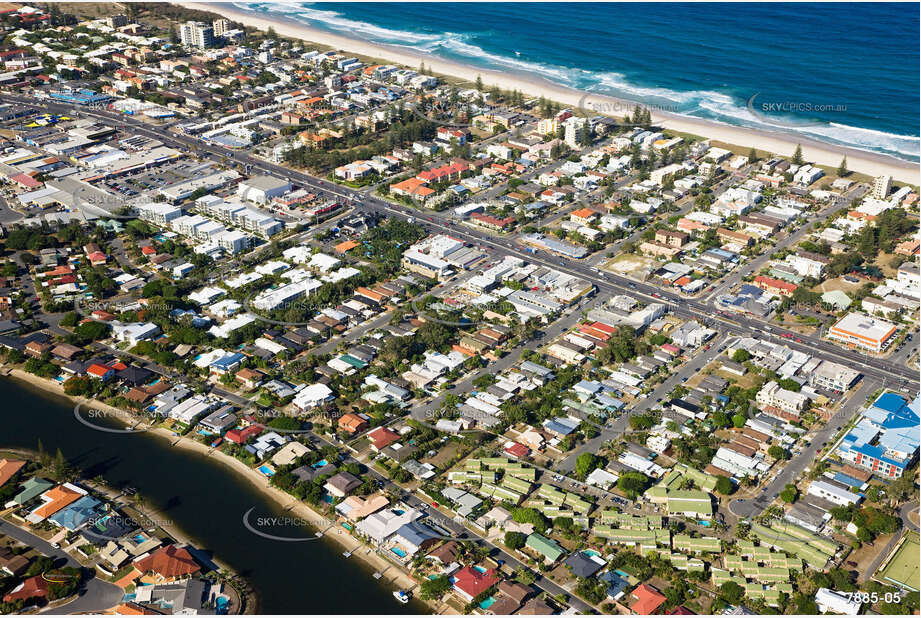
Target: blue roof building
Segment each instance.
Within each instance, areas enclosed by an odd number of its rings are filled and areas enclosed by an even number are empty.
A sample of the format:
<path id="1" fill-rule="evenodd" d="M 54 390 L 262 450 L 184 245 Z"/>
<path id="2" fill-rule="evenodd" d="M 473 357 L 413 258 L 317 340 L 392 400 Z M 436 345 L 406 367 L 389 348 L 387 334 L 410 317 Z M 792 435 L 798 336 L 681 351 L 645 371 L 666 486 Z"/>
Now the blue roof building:
<path id="1" fill-rule="evenodd" d="M 868 410 L 864 412 L 863 417 L 851 431 L 844 437 L 838 448 L 838 454 L 845 460 L 885 478 L 899 478 L 914 461 L 921 443 L 918 431 L 919 421 L 919 397 L 910 403 L 897 393 L 887 392 L 880 396 Z"/>
<path id="2" fill-rule="evenodd" d="M 49 520 L 70 531 L 73 531 L 104 513 L 106 508 L 103 502 L 89 496 L 84 496 L 67 506 L 48 518 Z"/>

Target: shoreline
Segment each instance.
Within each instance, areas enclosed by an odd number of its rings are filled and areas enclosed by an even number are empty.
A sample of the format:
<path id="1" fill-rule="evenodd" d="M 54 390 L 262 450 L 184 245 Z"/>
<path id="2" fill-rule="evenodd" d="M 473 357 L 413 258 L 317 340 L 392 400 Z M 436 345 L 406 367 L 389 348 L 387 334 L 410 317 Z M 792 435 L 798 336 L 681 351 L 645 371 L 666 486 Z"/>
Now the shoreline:
<path id="1" fill-rule="evenodd" d="M 399 589 L 410 591 L 420 585 L 398 565 L 387 561 L 361 540 L 343 532 L 333 516 L 322 515 L 307 504 L 268 483 L 268 479 L 241 461 L 186 436 L 177 438 L 169 430 L 162 428 L 148 428 L 144 432 L 163 439 L 170 443 L 169 448 L 175 447 L 207 457 L 229 469 L 259 492 L 262 497 L 271 502 L 287 513 L 306 522 L 323 523 L 329 532 L 335 529 L 337 534 L 324 534 L 319 540 L 333 539 L 337 547 L 354 554 L 368 571 L 368 575 L 387 570 L 386 576 L 374 581 L 381 585 L 397 584 Z M 45 393 L 57 395 L 79 404 L 96 408 L 110 413 L 122 423 L 127 412 L 98 400 L 67 395 L 61 386 L 53 380 L 36 376 L 18 368 L 0 364 L 10 372 L 3 377 L 25 383 Z M 184 532 L 171 523 L 171 530 L 179 530 L 179 534 L 175 534 L 176 540 L 184 540 L 190 544 L 196 545 L 194 536 Z M 418 596 L 413 596 L 437 615 L 439 608 L 437 602 L 421 600 Z M 213 562 L 236 573 L 237 571 L 213 556 Z M 157 516 L 157 508 L 148 504 L 142 509 Z M 255 602 L 257 610 L 261 591 L 253 587 Z M 370 554 L 357 550 L 361 548 L 370 549 Z M 219 453 L 222 457 L 211 458 L 214 452 Z M 319 530 L 319 525 L 309 526 Z"/>
<path id="2" fill-rule="evenodd" d="M 497 85 L 506 90 L 519 90 L 528 95 L 545 97 L 575 108 L 589 100 L 593 106 L 620 110 L 616 113 L 605 115 L 622 116 L 630 112 L 637 103 L 616 97 L 586 92 L 560 85 L 538 76 L 522 75 L 491 69 L 483 69 L 387 44 L 364 41 L 321 30 L 284 17 L 259 15 L 222 3 L 172 2 L 182 7 L 209 12 L 264 31 L 271 27 L 280 35 L 410 67 L 418 67 L 421 61 L 433 72 L 469 81 L 472 87 L 478 75 L 482 78 L 485 86 Z M 801 145 L 805 159 L 816 164 L 836 168 L 845 155 L 850 170 L 872 176 L 891 175 L 896 180 L 917 186 L 921 177 L 919 164 L 880 153 L 827 143 L 791 132 L 778 132 L 749 128 L 671 113 L 652 110 L 652 120 L 657 126 L 674 132 L 687 133 L 744 148 L 752 147 L 784 157 L 791 156 L 797 145 Z"/>

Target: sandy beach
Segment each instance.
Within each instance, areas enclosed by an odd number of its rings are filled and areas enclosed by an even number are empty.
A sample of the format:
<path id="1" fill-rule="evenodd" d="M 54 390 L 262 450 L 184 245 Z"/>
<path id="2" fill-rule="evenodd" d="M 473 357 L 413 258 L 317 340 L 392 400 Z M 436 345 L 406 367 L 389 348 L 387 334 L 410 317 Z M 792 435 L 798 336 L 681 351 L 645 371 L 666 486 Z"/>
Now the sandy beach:
<path id="1" fill-rule="evenodd" d="M 612 97 L 584 92 L 559 85 L 542 78 L 477 68 L 393 46 L 353 39 L 309 27 L 288 19 L 256 15 L 223 3 L 193 3 L 177 2 L 180 6 L 219 14 L 229 19 L 263 30 L 271 27 L 281 35 L 327 46 L 351 53 L 416 68 L 423 62 L 427 68 L 437 73 L 469 81 L 472 86 L 479 75 L 487 87 L 495 85 L 508 90 L 519 90 L 528 95 L 545 97 L 575 108 L 602 111 L 619 118 L 631 111 L 636 103 Z M 898 180 L 918 186 L 921 175 L 918 164 L 904 161 L 889 156 L 821 142 L 790 133 L 762 131 L 652 110 L 652 118 L 657 126 L 679 132 L 693 134 L 721 142 L 769 152 L 788 157 L 792 155 L 797 144 L 801 144 L 806 160 L 819 165 L 837 167 L 845 155 L 850 170 L 873 176 L 887 174 Z"/>
<path id="2" fill-rule="evenodd" d="M 177 438 L 170 430 L 158 427 L 150 429 L 146 432 L 169 442 L 171 447 L 191 451 L 220 463 L 247 481 L 266 498 L 276 503 L 292 517 L 304 522 L 311 523 L 314 528 L 329 529 L 320 542 L 331 542 L 344 551 L 354 552 L 349 559 L 357 559 L 365 564 L 369 573 L 379 572 L 383 574 L 379 583 L 393 589 L 413 590 L 419 585 L 410 575 L 383 558 L 358 539 L 349 534 L 334 521 L 335 517 L 322 515 L 308 505 L 283 491 L 270 485 L 267 478 L 241 461 L 188 437 Z M 53 380 L 39 377 L 17 368 L 9 368 L 9 377 L 26 383 L 47 392 L 58 395 L 92 409 L 105 411 L 127 426 L 126 412 L 97 400 L 67 395 L 59 383 Z M 195 538 L 171 525 L 165 529 L 176 540 L 196 545 Z M 168 521 L 166 517 L 160 517 L 150 504 L 142 508 L 160 521 Z M 423 601 L 434 613 L 438 613 L 439 603 Z M 223 564 L 218 555 L 214 560 L 218 565 L 232 571 L 229 565 Z M 143 496 L 143 486 L 139 490 Z"/>

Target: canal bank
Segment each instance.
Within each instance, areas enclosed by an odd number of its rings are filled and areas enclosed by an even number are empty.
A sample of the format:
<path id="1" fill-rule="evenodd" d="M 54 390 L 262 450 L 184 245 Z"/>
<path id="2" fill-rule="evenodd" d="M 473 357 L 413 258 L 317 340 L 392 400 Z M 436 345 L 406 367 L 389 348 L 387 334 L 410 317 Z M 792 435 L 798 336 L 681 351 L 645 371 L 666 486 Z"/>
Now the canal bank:
<path id="1" fill-rule="evenodd" d="M 370 576 L 375 568 L 354 558 L 348 559 L 342 555 L 343 541 L 350 550 L 358 541 L 345 534 L 333 541 L 334 529 L 319 540 L 303 525 L 307 520 L 278 505 L 263 489 L 242 478 L 212 456 L 187 448 L 171 448 L 168 438 L 150 433 L 123 434 L 98 431 L 76 421 L 72 400 L 18 380 L 4 378 L 0 380 L 0 398 L 4 401 L 0 437 L 0 447 L 35 449 L 40 439 L 46 451 L 53 452 L 59 447 L 70 462 L 88 479 L 100 475 L 114 488 L 135 487 L 147 504 L 164 514 L 193 544 L 213 553 L 252 584 L 259 599 L 258 612 L 272 614 L 357 614 L 427 612 L 426 606 L 415 601 L 407 606 L 399 605 L 392 596 L 394 568 L 387 570 L 379 583 Z M 276 535 L 290 542 L 257 535 L 250 530 L 261 522 L 267 522 L 265 530 L 278 531 L 273 522 L 284 522 L 284 527 Z M 365 559 L 372 561 L 375 556 L 366 554 Z"/>

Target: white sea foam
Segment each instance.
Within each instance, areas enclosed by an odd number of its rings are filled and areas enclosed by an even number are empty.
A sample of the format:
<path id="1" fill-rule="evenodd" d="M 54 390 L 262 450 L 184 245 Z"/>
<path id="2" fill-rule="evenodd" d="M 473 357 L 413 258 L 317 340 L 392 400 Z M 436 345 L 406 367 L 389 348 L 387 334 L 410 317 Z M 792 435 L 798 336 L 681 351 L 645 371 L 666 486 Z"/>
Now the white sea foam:
<path id="1" fill-rule="evenodd" d="M 678 91 L 660 87 L 644 86 L 629 82 L 623 74 L 615 72 L 595 72 L 577 68 L 557 65 L 489 52 L 470 42 L 472 35 L 448 32 L 433 34 L 387 28 L 347 18 L 335 11 L 311 8 L 298 4 L 241 3 L 234 3 L 239 9 L 272 13 L 299 20 L 316 27 L 324 27 L 347 36 L 359 37 L 368 41 L 394 45 L 425 53 L 440 54 L 448 58 L 488 68 L 505 69 L 538 76 L 564 86 L 651 104 L 667 104 L 669 110 L 682 115 L 760 129 L 792 131 L 821 141 L 848 146 L 871 152 L 883 152 L 917 161 L 921 153 L 921 137 L 901 135 L 831 122 L 812 122 L 790 115 L 776 118 L 754 113 L 742 102 L 727 94 L 706 90 Z"/>

